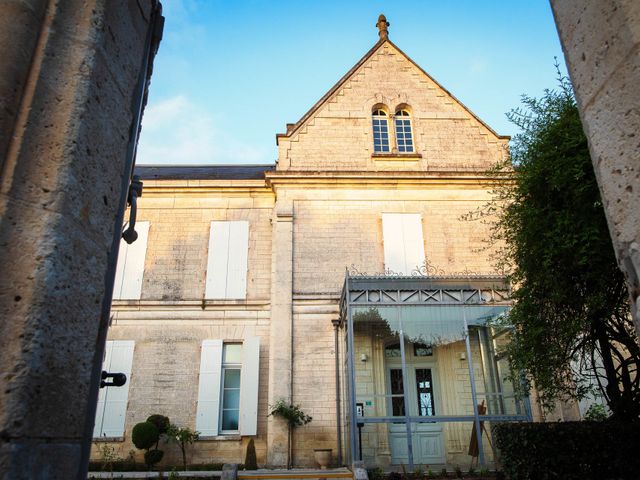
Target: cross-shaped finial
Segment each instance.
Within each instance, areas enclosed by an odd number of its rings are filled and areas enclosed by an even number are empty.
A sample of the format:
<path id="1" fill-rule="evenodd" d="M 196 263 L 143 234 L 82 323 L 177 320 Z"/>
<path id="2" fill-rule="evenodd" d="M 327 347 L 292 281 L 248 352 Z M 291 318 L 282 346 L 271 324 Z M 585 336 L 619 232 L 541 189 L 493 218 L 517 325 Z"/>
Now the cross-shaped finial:
<path id="1" fill-rule="evenodd" d="M 378 17 L 378 21 L 376 25 L 378 27 L 379 31 L 379 35 L 381 39 L 385 39 L 388 38 L 388 28 L 386 27 L 390 26 L 390 24 L 386 19 L 386 17 L 382 14 Z"/>

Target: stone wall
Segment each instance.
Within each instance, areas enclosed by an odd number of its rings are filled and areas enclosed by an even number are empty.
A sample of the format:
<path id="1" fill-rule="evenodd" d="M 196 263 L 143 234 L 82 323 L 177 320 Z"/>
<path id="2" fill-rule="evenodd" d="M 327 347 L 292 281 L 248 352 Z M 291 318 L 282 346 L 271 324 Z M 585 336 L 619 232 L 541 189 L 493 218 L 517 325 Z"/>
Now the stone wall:
<path id="1" fill-rule="evenodd" d="M 486 204 L 490 198 L 488 192 L 474 187 L 457 190 L 447 187 L 446 189 L 400 190 L 373 189 L 366 192 L 346 189 L 338 191 L 327 190 L 323 191 L 314 190 L 312 194 L 301 194 L 302 199 L 295 201 L 294 242 L 294 291 L 301 294 L 320 293 L 338 294 L 342 287 L 346 268 L 353 266 L 359 271 L 371 274 L 384 272 L 382 213 L 421 213 L 426 256 L 432 264 L 442 270 L 441 275 L 452 274 L 468 270 L 486 274 L 495 271 L 488 253 L 496 248 L 489 243 L 490 225 L 477 221 L 462 220 L 462 216 Z"/>
<path id="2" fill-rule="evenodd" d="M 259 464 L 266 464 L 270 327 L 271 243 L 271 216 L 274 203 L 273 193 L 264 188 L 264 182 L 246 181 L 204 181 L 152 180 L 145 182 L 143 197 L 139 199 L 137 221 L 148 221 L 150 225 L 145 262 L 141 300 L 114 300 L 109 340 L 135 340 L 135 345 L 125 426 L 124 441 L 111 442 L 120 457 L 126 458 L 132 448 L 136 453 L 137 460 L 142 462 L 142 452 L 136 451 L 131 441 L 131 428 L 154 413 L 166 415 L 177 425 L 195 429 L 198 386 L 202 341 L 206 339 L 242 340 L 256 335 L 261 338 L 258 431 L 255 443 Z M 247 292 L 247 300 L 210 300 L 204 298 L 210 225 L 213 220 L 229 221 L 244 220 L 249 221 L 249 238 Z M 200 440 L 190 450 L 189 463 L 243 463 L 248 438 L 234 438 L 221 440 Z M 162 445 L 166 453 L 163 464 L 181 464 L 180 450 L 174 446 Z M 99 459 L 98 444 L 94 444 L 93 459 Z"/>

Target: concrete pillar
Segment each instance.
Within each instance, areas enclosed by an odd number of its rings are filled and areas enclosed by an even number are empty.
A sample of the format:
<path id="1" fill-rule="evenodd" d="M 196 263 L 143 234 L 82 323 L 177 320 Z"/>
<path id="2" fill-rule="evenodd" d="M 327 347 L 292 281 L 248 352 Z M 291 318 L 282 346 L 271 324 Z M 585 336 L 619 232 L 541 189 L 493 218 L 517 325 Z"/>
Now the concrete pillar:
<path id="1" fill-rule="evenodd" d="M 595 171 L 604 202 L 605 210 L 619 265 L 626 277 L 631 298 L 636 329 L 640 330 L 640 204 L 640 1 L 634 0 L 550 0 L 581 116 L 588 140 Z"/>
<path id="2" fill-rule="evenodd" d="M 81 460 L 85 436 L 93 429 L 93 408 L 88 400 L 97 396 L 97 383 L 91 372 L 99 370 L 104 339 L 98 336 L 99 326 L 105 327 L 108 319 L 101 315 L 108 258 L 112 243 L 122 187 L 127 145 L 134 115 L 132 100 L 143 56 L 152 0 L 6 0 L 0 4 L 0 93 L 2 112 L 0 123 L 0 263 L 0 340 L 0 479 L 61 479 L 86 478 Z"/>
<path id="3" fill-rule="evenodd" d="M 291 403 L 292 379 L 292 302 L 293 280 L 293 206 L 291 201 L 278 200 L 272 221 L 272 264 L 271 309 L 269 364 L 269 388 L 268 402 L 271 406 L 280 399 Z M 267 445 L 267 462 L 269 466 L 282 467 L 287 466 L 288 450 L 288 430 L 286 422 L 282 419 L 270 416 L 268 420 Z"/>

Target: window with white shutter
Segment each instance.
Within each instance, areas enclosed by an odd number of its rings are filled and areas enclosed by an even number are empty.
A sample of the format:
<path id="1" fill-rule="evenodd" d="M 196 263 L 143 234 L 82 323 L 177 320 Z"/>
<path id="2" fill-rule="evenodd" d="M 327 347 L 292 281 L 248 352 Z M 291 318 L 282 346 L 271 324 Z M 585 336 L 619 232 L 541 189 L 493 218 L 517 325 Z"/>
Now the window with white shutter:
<path id="1" fill-rule="evenodd" d="M 397 273 L 405 275 L 409 275 L 423 264 L 425 260 L 423 235 L 421 214 L 408 214 L 384 213 L 382 217 L 385 269 Z"/>
<path id="2" fill-rule="evenodd" d="M 247 264 L 249 233 L 249 223 L 245 221 L 212 221 L 211 225 L 206 279 L 205 298 L 212 299 L 246 299 Z"/>
<path id="3" fill-rule="evenodd" d="M 93 434 L 94 438 L 104 438 L 123 437 L 125 429 L 125 420 L 131 376 L 132 364 L 135 342 L 119 340 L 117 341 L 107 341 L 105 348 L 105 359 L 103 363 L 103 370 L 110 372 L 123 373 L 128 377 L 125 385 L 118 387 L 106 387 L 100 388 Z"/>
<path id="4" fill-rule="evenodd" d="M 136 222 L 135 229 L 138 234 L 138 238 L 132 244 L 128 244 L 123 240 L 121 240 L 119 250 L 118 261 L 114 285 L 113 299 L 141 299 L 141 294 L 149 227 L 149 222 Z"/>
<path id="5" fill-rule="evenodd" d="M 258 399 L 260 338 L 251 336 L 241 343 L 218 340 L 204 340 L 202 346 L 196 424 L 196 429 L 204 436 L 213 436 L 231 434 L 250 436 L 257 434 L 257 417 Z"/>

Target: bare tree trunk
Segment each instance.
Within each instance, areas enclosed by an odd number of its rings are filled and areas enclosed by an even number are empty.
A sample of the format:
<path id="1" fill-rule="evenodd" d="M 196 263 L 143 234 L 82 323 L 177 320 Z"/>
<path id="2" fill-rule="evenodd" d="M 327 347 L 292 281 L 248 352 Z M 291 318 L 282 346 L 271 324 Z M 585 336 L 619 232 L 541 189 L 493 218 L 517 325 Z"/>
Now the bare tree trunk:
<path id="1" fill-rule="evenodd" d="M 599 318 L 596 318 L 591 321 L 594 329 L 595 336 L 600 347 L 605 375 L 607 380 L 607 384 L 605 388 L 610 408 L 614 416 L 617 417 L 623 412 L 620 411 L 621 403 L 621 393 L 619 389 L 615 366 L 613 362 L 611 346 L 603 324 Z"/>

